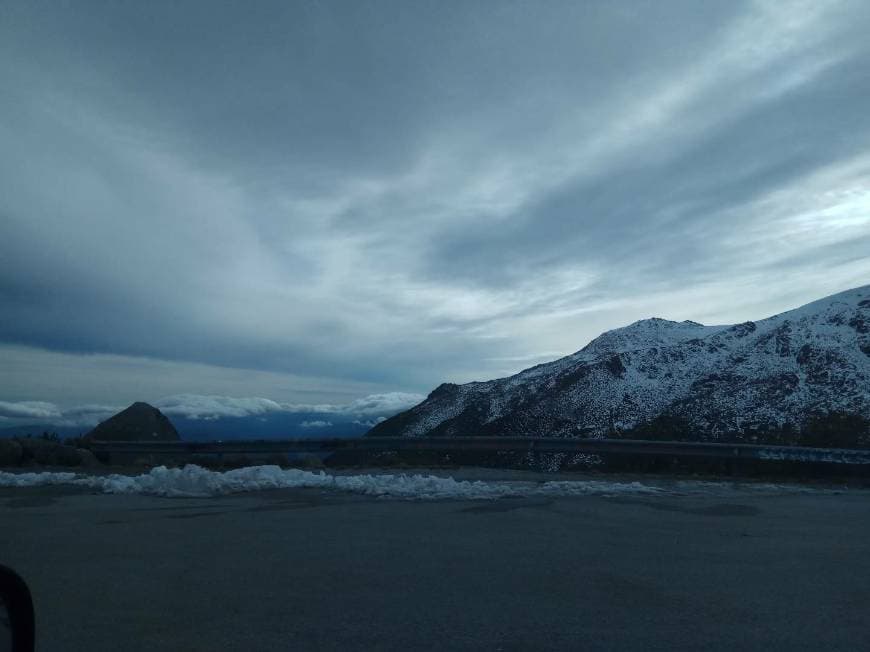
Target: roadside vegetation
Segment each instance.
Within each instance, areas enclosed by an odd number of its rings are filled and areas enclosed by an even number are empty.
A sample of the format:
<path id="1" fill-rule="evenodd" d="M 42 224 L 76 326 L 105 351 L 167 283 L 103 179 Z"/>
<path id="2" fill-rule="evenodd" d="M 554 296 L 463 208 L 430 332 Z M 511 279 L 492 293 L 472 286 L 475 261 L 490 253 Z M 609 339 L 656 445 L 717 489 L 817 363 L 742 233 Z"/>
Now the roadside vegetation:
<path id="1" fill-rule="evenodd" d="M 843 412 L 831 412 L 811 415 L 803 424 L 754 422 L 735 432 L 726 432 L 706 440 L 726 443 L 736 443 L 770 445 L 861 449 L 870 448 L 870 420 L 859 414 Z M 676 414 L 665 414 L 631 430 L 611 430 L 609 436 L 613 438 L 659 441 L 681 441 L 686 442 L 699 441 L 697 433 L 687 420 Z"/>

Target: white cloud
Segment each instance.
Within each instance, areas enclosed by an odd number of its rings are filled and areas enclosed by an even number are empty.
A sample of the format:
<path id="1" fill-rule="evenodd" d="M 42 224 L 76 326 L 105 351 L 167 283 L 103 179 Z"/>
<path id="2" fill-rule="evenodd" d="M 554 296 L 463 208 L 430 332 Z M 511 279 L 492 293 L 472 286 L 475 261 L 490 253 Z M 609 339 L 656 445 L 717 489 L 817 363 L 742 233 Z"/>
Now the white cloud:
<path id="1" fill-rule="evenodd" d="M 180 415 L 193 419 L 215 419 L 225 417 L 242 417 L 282 412 L 291 413 L 313 413 L 352 416 L 388 416 L 408 408 L 422 401 L 425 397 L 419 394 L 398 392 L 368 395 L 345 404 L 303 404 L 281 403 L 263 397 L 232 397 L 228 396 L 184 394 L 164 397 L 153 404 L 168 415 Z"/>
<path id="2" fill-rule="evenodd" d="M 377 418 L 364 421 L 357 419 L 351 423 L 364 427 L 371 428 L 380 423 L 386 420 L 386 417 L 382 416 L 377 417 Z"/>
<path id="3" fill-rule="evenodd" d="M 100 422 L 109 418 L 125 408 L 127 406 L 114 406 L 94 404 L 87 404 L 63 409 L 61 421 L 52 422 L 57 425 L 72 426 L 93 426 Z"/>
<path id="4" fill-rule="evenodd" d="M 61 417 L 61 411 L 58 406 L 52 403 L 39 401 L 28 401 L 12 402 L 0 401 L 0 416 L 15 418 L 38 419 L 57 419 Z"/>
<path id="5" fill-rule="evenodd" d="M 93 426 L 120 411 L 124 407 L 88 404 L 65 408 L 50 402 L 38 401 L 20 401 L 16 402 L 0 401 L 0 417 L 10 421 L 16 425 L 25 425 L 42 422 L 51 425 L 73 427 L 77 426 L 88 427 Z"/>
<path id="6" fill-rule="evenodd" d="M 333 425 L 331 421 L 315 420 L 310 421 L 303 421 L 300 425 L 300 427 L 305 428 L 320 428 L 329 427 Z"/>
<path id="7" fill-rule="evenodd" d="M 414 393 L 393 392 L 387 393 L 370 395 L 352 402 L 341 411 L 355 414 L 370 415 L 388 413 L 395 413 L 409 408 L 423 401 L 425 396 Z"/>
<path id="8" fill-rule="evenodd" d="M 238 398 L 226 396 L 183 394 L 163 398 L 155 402 L 155 406 L 168 415 L 180 415 L 193 419 L 201 419 L 210 420 L 225 417 L 243 417 L 281 411 L 285 411 L 282 405 L 269 399 L 257 397 Z"/>
<path id="9" fill-rule="evenodd" d="M 341 414 L 359 416 L 391 415 L 409 408 L 423 401 L 426 397 L 421 394 L 401 392 L 390 392 L 386 393 L 373 394 L 354 400 L 347 404 L 334 405 L 330 404 L 288 404 L 284 406 L 288 412 L 311 412 L 329 414 Z"/>

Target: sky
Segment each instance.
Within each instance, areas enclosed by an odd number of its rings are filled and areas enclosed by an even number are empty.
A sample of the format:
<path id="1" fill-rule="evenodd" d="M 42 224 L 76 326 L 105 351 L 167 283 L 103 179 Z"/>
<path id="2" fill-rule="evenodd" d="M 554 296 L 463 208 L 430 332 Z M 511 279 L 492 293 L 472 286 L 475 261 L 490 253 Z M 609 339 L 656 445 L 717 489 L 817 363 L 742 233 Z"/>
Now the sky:
<path id="1" fill-rule="evenodd" d="M 441 383 L 496 378 L 576 351 L 602 332 L 650 316 L 721 324 L 761 318 L 870 281 L 870 2 L 755 2 L 470 2 L 419 1 L 373 2 L 60 2 L 0 0 L 0 424 L 31 414 L 75 415 L 141 400 L 172 405 L 187 396 L 193 414 L 205 400 L 225 406 L 248 400 L 294 405 L 352 406 L 368 399 L 401 410 Z"/>

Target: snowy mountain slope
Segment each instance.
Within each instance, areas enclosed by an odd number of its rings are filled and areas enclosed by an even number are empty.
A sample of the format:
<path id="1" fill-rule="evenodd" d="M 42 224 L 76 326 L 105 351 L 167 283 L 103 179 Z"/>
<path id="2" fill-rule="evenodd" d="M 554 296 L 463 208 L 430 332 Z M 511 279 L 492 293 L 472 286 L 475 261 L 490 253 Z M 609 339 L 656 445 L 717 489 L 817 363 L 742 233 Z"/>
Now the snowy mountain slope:
<path id="1" fill-rule="evenodd" d="M 509 435 L 516 436 L 604 436 L 609 432 L 630 430 L 667 413 L 689 423 L 699 437 L 713 438 L 722 433 L 744 431 L 760 425 L 802 424 L 809 415 L 837 411 L 870 417 L 870 285 L 843 292 L 764 320 L 727 326 L 704 326 L 698 323 L 648 319 L 602 334 L 577 353 L 506 378 L 460 385 L 444 384 L 435 389 L 424 402 L 377 425 L 368 434 L 376 436 Z"/>

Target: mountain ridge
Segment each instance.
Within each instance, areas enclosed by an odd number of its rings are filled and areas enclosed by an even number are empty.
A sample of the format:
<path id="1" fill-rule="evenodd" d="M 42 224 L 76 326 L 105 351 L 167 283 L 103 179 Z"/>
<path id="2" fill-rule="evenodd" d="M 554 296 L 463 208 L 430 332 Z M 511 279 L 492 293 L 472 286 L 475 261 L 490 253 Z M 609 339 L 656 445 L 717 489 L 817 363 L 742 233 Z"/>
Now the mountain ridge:
<path id="1" fill-rule="evenodd" d="M 601 437 L 636 429 L 668 415 L 692 429 L 699 439 L 715 440 L 730 432 L 799 426 L 812 415 L 840 412 L 870 417 L 870 284 L 826 297 L 764 319 L 727 325 L 707 326 L 689 320 L 678 322 L 655 317 L 602 333 L 577 352 L 504 378 L 458 385 L 446 383 L 436 387 L 422 403 L 375 426 L 368 434 L 375 436 L 443 436 L 468 435 L 565 436 Z"/>

